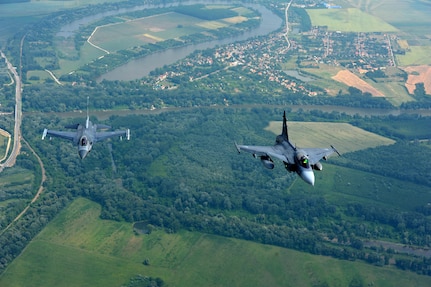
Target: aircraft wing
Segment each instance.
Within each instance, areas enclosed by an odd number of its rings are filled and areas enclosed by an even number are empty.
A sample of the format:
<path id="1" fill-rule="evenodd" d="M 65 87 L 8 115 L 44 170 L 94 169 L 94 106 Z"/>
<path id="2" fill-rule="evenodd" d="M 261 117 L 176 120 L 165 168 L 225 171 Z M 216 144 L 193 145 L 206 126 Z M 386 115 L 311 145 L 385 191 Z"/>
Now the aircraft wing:
<path id="1" fill-rule="evenodd" d="M 59 131 L 44 129 L 44 131 L 42 137 L 42 141 L 48 135 L 55 137 L 57 137 L 73 141 L 76 134 L 76 132 L 71 132 Z"/>
<path id="2" fill-rule="evenodd" d="M 126 130 L 119 131 L 103 132 L 97 132 L 96 135 L 96 141 L 101 141 L 111 137 L 120 136 L 120 137 L 123 136 L 128 140 L 130 139 L 130 130 L 128 129 Z"/>
<path id="3" fill-rule="evenodd" d="M 284 162 L 289 162 L 289 161 L 283 153 L 274 146 L 255 146 L 239 145 L 235 143 L 235 145 L 239 154 L 241 151 L 245 151 L 251 153 L 255 156 L 268 156 L 272 158 L 276 158 Z"/>
<path id="4" fill-rule="evenodd" d="M 318 162 L 323 158 L 325 159 L 334 153 L 340 154 L 332 145 L 331 148 L 305 148 L 301 149 L 304 150 L 307 154 L 309 158 L 310 162 L 310 164 L 314 164 Z"/>

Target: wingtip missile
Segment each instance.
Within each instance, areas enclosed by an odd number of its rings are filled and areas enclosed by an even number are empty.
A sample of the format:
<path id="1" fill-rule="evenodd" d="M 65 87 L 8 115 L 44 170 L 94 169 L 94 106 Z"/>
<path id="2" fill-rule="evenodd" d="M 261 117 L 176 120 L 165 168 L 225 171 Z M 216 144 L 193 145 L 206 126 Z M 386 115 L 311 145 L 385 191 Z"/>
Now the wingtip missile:
<path id="1" fill-rule="evenodd" d="M 338 156 L 342 156 L 341 155 L 336 148 L 332 145 L 331 144 L 331 148 L 334 149 L 332 150 L 338 154 Z"/>
<path id="2" fill-rule="evenodd" d="M 238 152 L 239 153 L 240 153 L 240 149 L 239 145 L 235 142 L 234 143 L 236 148 Z"/>
<path id="3" fill-rule="evenodd" d="M 47 134 L 48 130 L 45 128 L 43 132 L 42 139 L 43 140 L 44 140 Z"/>
<path id="4" fill-rule="evenodd" d="M 129 140 L 130 140 L 130 129 L 127 129 L 126 134 L 126 139 Z"/>

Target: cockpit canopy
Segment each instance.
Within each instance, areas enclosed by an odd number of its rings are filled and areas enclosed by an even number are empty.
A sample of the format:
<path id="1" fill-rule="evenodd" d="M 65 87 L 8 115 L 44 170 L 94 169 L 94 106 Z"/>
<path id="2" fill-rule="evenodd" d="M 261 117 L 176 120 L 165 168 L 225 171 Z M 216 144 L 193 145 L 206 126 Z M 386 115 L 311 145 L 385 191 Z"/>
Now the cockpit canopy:
<path id="1" fill-rule="evenodd" d="M 81 137 L 80 141 L 80 145 L 83 146 L 87 146 L 88 145 L 88 141 L 86 137 L 84 136 L 82 137 Z"/>
<path id="2" fill-rule="evenodd" d="M 296 159 L 299 165 L 300 165 L 304 168 L 309 169 L 310 167 L 310 163 L 307 155 L 303 152 L 298 152 L 296 155 Z"/>

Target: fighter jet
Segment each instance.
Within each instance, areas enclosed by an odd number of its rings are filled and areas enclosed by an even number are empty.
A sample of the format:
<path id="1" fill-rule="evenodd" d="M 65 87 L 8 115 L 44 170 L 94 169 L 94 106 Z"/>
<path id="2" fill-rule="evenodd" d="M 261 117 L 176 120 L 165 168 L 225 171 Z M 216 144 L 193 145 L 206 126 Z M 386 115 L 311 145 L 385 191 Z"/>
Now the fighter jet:
<path id="1" fill-rule="evenodd" d="M 100 124 L 94 124 L 89 120 L 88 109 L 87 110 L 87 117 L 85 125 L 80 124 L 68 125 L 64 127 L 77 130 L 72 132 L 50 130 L 45 128 L 43 132 L 42 139 L 43 141 L 47 135 L 55 137 L 59 137 L 64 139 L 71 140 L 74 144 L 78 146 L 78 152 L 81 159 L 84 159 L 91 150 L 95 142 L 104 140 L 111 137 L 118 136 L 122 139 L 124 135 L 128 141 L 130 138 L 130 130 L 113 131 L 105 132 L 98 132 L 97 129 L 108 129 L 111 127 L 106 125 Z"/>
<path id="2" fill-rule="evenodd" d="M 256 146 L 238 145 L 235 141 L 235 145 L 238 152 L 245 151 L 251 153 L 255 158 L 259 157 L 264 166 L 269 169 L 273 169 L 275 165 L 272 158 L 280 159 L 283 162 L 285 167 L 288 172 L 296 172 L 305 182 L 314 186 L 315 178 L 313 170 L 317 170 L 321 171 L 323 168 L 320 162 L 321 158 L 325 160 L 332 154 L 335 153 L 340 154 L 331 144 L 331 148 L 298 148 L 289 141 L 288 130 L 287 125 L 286 114 L 284 111 L 283 120 L 282 134 L 277 136 L 276 139 L 275 145 L 271 146 Z"/>

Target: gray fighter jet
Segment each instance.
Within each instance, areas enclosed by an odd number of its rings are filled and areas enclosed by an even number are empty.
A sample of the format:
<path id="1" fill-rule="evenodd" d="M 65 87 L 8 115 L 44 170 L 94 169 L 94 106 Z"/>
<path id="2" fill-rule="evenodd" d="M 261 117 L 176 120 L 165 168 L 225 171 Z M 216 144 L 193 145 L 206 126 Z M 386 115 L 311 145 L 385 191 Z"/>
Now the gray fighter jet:
<path id="1" fill-rule="evenodd" d="M 89 120 L 88 111 L 87 112 L 87 117 L 85 125 L 77 124 L 65 126 L 65 128 L 74 129 L 77 130 L 73 132 L 61 131 L 50 130 L 45 128 L 42 137 L 43 141 L 47 135 L 55 137 L 59 137 L 64 139 L 71 140 L 74 144 L 78 146 L 78 152 L 81 159 L 84 159 L 89 152 L 91 151 L 92 147 L 95 142 L 104 140 L 111 137 L 118 136 L 122 139 L 123 135 L 128 141 L 130 138 L 130 129 L 118 131 L 97 132 L 97 129 L 106 129 L 110 128 L 110 126 L 99 124 L 94 124 Z"/>
<path id="2" fill-rule="evenodd" d="M 332 146 L 329 148 L 298 148 L 292 144 L 289 140 L 287 126 L 286 114 L 284 111 L 283 120 L 282 134 L 277 136 L 276 139 L 275 145 L 271 146 L 256 146 L 238 145 L 235 141 L 235 145 L 238 152 L 245 151 L 251 153 L 255 158 L 259 157 L 264 166 L 269 169 L 274 169 L 274 163 L 272 158 L 276 158 L 282 161 L 285 167 L 288 172 L 295 172 L 306 182 L 314 186 L 315 178 L 313 170 L 317 170 L 321 171 L 323 167 L 319 160 L 323 159 L 326 160 L 331 154 L 336 153 L 340 155 L 338 151 Z"/>

